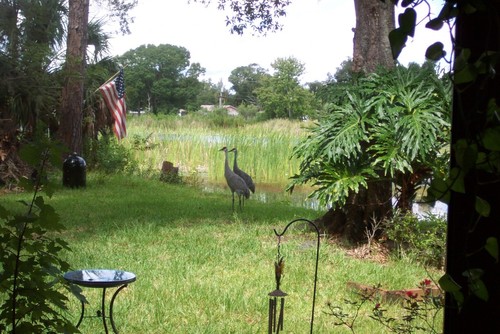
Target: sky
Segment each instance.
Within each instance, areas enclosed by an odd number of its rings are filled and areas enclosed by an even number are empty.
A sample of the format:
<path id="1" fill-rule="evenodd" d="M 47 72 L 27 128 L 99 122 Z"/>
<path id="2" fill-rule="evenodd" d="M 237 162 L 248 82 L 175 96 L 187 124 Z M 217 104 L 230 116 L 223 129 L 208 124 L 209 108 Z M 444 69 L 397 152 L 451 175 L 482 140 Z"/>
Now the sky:
<path id="1" fill-rule="evenodd" d="M 229 89 L 231 85 L 227 80 L 232 70 L 240 66 L 245 66 L 255 63 L 272 73 L 271 64 L 278 58 L 294 57 L 305 65 L 305 74 L 300 78 L 302 83 L 327 80 L 328 73 L 334 74 L 343 61 L 352 56 L 355 21 L 354 0 L 294 0 L 287 10 L 287 15 L 281 21 L 284 26 L 282 31 L 261 36 L 255 36 L 249 29 L 243 36 L 230 33 L 229 28 L 225 24 L 225 13 L 216 8 L 217 0 L 213 0 L 213 4 L 207 7 L 197 3 L 188 4 L 188 0 L 141 0 L 131 14 L 136 19 L 130 24 L 131 34 L 123 36 L 115 35 L 110 41 L 111 56 L 119 55 L 145 44 L 169 44 L 186 48 L 191 54 L 190 63 L 197 62 L 207 70 L 201 80 L 210 80 L 214 83 L 223 82 L 225 88 Z M 436 41 L 447 39 L 447 31 L 442 31 L 437 34 L 423 28 L 417 28 L 415 39 L 409 40 L 399 59 L 402 64 L 406 65 L 410 62 L 423 63 L 426 47 Z"/>

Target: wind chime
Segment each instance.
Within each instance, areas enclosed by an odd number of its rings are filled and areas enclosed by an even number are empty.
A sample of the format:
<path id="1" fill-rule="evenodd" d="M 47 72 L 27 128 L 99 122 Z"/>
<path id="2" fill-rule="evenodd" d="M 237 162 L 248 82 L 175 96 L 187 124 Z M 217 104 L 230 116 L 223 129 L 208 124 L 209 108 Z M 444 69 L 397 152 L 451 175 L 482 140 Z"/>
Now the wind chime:
<path id="1" fill-rule="evenodd" d="M 277 259 L 275 263 L 274 262 L 275 271 L 276 289 L 268 294 L 270 298 L 269 301 L 269 323 L 268 334 L 279 333 L 280 330 L 283 330 L 284 310 L 285 298 L 287 295 L 286 293 L 280 290 L 280 286 L 281 280 L 283 274 L 284 266 L 284 259 L 280 252 L 280 247 L 281 236 L 278 237 L 278 250 Z M 279 303 L 279 309 L 277 308 Z"/>
<path id="2" fill-rule="evenodd" d="M 288 295 L 280 289 L 281 281 L 285 266 L 284 259 L 280 252 L 281 244 L 281 239 L 287 230 L 289 226 L 296 222 L 306 222 L 313 226 L 317 233 L 316 267 L 315 268 L 313 293 L 312 310 L 310 326 L 310 333 L 313 333 L 314 314 L 315 306 L 317 279 L 319 258 L 320 234 L 318 227 L 310 220 L 300 218 L 290 222 L 285 228 L 281 234 L 274 230 L 275 233 L 278 238 L 277 257 L 274 264 L 275 270 L 276 289 L 268 294 L 269 298 L 269 309 L 268 330 L 268 334 L 276 334 L 283 330 L 284 322 L 284 315 L 285 297 Z"/>

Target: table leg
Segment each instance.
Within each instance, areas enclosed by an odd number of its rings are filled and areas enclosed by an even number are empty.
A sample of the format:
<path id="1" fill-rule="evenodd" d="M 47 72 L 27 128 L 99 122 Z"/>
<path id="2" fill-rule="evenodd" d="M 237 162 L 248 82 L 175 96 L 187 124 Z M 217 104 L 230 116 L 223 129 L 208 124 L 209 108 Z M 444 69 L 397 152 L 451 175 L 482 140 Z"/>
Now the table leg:
<path id="1" fill-rule="evenodd" d="M 105 307 L 105 299 L 106 289 L 104 286 L 103 290 L 102 299 L 101 310 L 101 314 L 105 331 L 106 334 L 108 334 L 107 323 L 106 325 Z"/>
<path id="2" fill-rule="evenodd" d="M 76 323 L 76 328 L 78 328 L 82 321 L 84 317 L 85 310 L 84 303 L 85 302 L 81 301 L 81 315 L 79 320 L 77 324 Z"/>
<path id="3" fill-rule="evenodd" d="M 113 307 L 114 301 L 118 293 L 124 288 L 128 286 L 128 284 L 123 284 L 125 285 L 120 286 L 113 295 L 110 304 L 110 310 L 109 308 L 110 316 L 110 320 L 114 333 L 116 333 L 117 334 L 118 332 L 115 325 L 113 317 Z"/>

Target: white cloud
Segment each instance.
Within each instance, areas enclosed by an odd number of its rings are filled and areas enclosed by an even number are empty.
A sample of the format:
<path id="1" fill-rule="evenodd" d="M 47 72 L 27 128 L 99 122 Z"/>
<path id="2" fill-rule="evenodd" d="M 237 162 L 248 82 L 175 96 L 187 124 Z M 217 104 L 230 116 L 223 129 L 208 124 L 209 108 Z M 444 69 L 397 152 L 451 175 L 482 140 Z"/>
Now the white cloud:
<path id="1" fill-rule="evenodd" d="M 118 36 L 111 40 L 112 55 L 120 55 L 143 44 L 169 44 L 185 47 L 191 54 L 191 62 L 199 62 L 207 71 L 204 79 L 210 78 L 214 83 L 222 80 L 229 89 L 227 79 L 231 71 L 237 67 L 256 63 L 262 67 L 270 70 L 270 64 L 278 58 L 293 56 L 305 64 L 306 72 L 302 78 L 302 82 L 321 81 L 327 79 L 327 73 L 335 73 L 341 62 L 352 56 L 353 27 L 355 26 L 354 0 L 294 0 L 287 10 L 287 15 L 282 21 L 284 27 L 282 31 L 264 36 L 253 36 L 250 30 L 242 36 L 231 34 L 225 24 L 225 14 L 217 9 L 215 3 L 208 7 L 196 3 L 188 4 L 186 0 L 141 0 L 133 12 L 136 21 L 130 26 L 132 35 Z M 408 43 L 409 49 L 403 51 L 401 58 L 402 64 L 411 61 L 423 62 L 426 45 L 430 44 L 426 35 L 419 39 L 421 33 L 417 31 L 416 39 Z"/>

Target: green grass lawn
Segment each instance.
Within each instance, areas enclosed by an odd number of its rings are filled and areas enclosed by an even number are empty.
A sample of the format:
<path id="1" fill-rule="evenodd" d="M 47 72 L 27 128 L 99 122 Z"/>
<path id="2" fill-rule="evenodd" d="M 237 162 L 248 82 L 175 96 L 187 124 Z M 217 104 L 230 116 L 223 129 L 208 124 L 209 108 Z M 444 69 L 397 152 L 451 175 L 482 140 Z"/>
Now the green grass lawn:
<path id="1" fill-rule="evenodd" d="M 89 268 L 110 268 L 130 271 L 136 274 L 137 280 L 119 294 L 115 302 L 114 317 L 119 333 L 215 333 L 267 333 L 268 293 L 275 289 L 274 264 L 277 253 L 277 239 L 272 229 L 280 231 L 292 220 L 298 218 L 316 219 L 322 212 L 296 207 L 285 201 L 263 203 L 250 199 L 246 201 L 243 211 L 232 212 L 230 191 L 223 193 L 205 193 L 194 187 L 162 183 L 158 181 L 118 175 L 87 174 L 87 188 L 74 189 L 60 188 L 47 202 L 55 208 L 67 230 L 62 235 L 73 250 L 63 255 L 74 269 Z M 336 243 L 323 236 L 321 242 L 318 284 L 314 329 L 314 333 L 351 333 L 348 329 L 334 325 L 336 320 L 327 314 L 327 303 L 345 307 L 346 313 L 351 311 L 344 299 L 356 299 L 345 287 L 348 280 L 373 285 L 380 283 L 384 288 L 393 289 L 414 288 L 422 279 L 430 277 L 425 268 L 400 260 L 383 263 L 351 257 Z M 315 233 L 306 232 L 298 225 L 293 225 L 282 240 L 281 249 L 286 265 L 281 288 L 290 295 L 286 298 L 284 333 L 309 333 L 315 258 Z M 367 317 L 374 305 L 370 304 L 362 311 L 356 326 L 356 333 L 382 333 L 384 329 Z M 85 319 L 80 328 L 83 333 L 102 333 L 102 323 L 97 319 Z M 92 304 L 87 307 L 88 312 L 95 312 L 100 302 L 100 290 L 84 288 L 84 293 Z M 15 205 L 14 201 L 21 198 L 28 199 L 28 194 L 0 196 L 2 206 Z M 77 322 L 79 314 L 79 304 L 75 298 L 70 298 L 70 318 Z M 390 306 L 394 311 L 402 310 L 401 306 Z"/>

